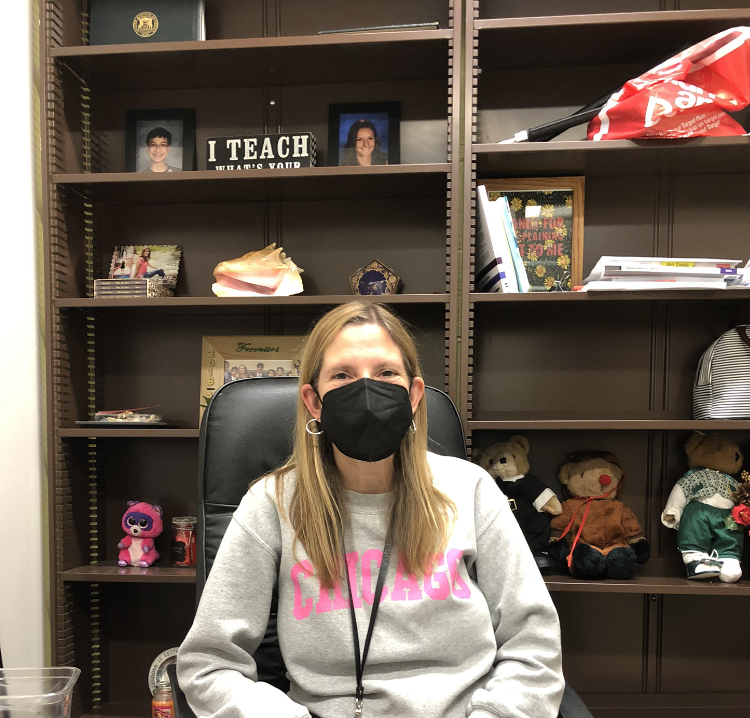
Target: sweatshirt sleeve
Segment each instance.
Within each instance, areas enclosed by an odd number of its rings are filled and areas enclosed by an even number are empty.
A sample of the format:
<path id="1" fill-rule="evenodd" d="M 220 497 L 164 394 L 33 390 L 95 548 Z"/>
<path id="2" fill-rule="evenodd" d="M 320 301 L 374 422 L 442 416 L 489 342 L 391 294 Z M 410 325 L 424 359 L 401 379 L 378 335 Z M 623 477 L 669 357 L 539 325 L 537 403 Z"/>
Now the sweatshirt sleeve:
<path id="1" fill-rule="evenodd" d="M 493 670 L 484 687 L 475 691 L 470 700 L 467 716 L 474 718 L 556 718 L 564 687 L 562 670 L 559 620 L 548 591 L 507 502 L 488 477 L 481 479 L 477 490 L 477 552 L 475 564 L 477 582 L 487 601 L 498 646 Z"/>
<path id="2" fill-rule="evenodd" d="M 263 638 L 268 619 L 273 589 L 276 581 L 278 554 L 281 544 L 278 514 L 261 481 L 255 484 L 238 509 L 228 527 L 212 567 L 192 626 L 178 653 L 177 676 L 188 702 L 198 718 L 310 718 L 307 709 L 291 700 L 285 693 L 267 683 L 258 682 L 256 664 L 252 656 Z"/>

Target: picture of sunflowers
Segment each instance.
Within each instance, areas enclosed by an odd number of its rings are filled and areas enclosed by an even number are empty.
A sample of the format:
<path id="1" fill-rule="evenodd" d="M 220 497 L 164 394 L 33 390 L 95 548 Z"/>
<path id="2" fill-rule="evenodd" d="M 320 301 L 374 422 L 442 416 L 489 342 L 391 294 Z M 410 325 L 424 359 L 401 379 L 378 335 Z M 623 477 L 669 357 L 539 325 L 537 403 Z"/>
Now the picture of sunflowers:
<path id="1" fill-rule="evenodd" d="M 480 182 L 487 187 L 489 199 L 493 201 L 501 197 L 507 197 L 514 225 L 518 247 L 526 269 L 531 291 L 569 291 L 582 282 L 583 216 L 584 177 L 567 177 L 563 178 L 545 178 L 486 180 Z"/>

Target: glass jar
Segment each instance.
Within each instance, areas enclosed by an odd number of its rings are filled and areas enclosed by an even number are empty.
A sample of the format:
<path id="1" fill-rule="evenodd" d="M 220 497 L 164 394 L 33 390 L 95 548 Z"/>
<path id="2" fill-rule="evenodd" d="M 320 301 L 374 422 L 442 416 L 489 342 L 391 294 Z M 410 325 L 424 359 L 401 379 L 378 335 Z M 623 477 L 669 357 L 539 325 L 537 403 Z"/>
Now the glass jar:
<path id="1" fill-rule="evenodd" d="M 197 517 L 191 516 L 185 516 L 172 518 L 172 530 L 173 534 L 172 547 L 172 562 L 174 567 L 192 567 L 196 565 L 196 533 Z"/>
<path id="2" fill-rule="evenodd" d="M 171 689 L 169 682 L 157 682 L 152 699 L 152 718 L 173 718 L 174 713 Z"/>

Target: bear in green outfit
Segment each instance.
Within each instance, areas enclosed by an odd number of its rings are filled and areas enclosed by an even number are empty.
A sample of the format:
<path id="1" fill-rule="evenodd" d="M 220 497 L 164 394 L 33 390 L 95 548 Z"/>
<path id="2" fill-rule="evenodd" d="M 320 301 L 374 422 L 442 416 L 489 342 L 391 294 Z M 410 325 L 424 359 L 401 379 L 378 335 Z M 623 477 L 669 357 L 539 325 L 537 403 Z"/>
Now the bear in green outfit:
<path id="1" fill-rule="evenodd" d="M 717 578 L 728 583 L 737 581 L 741 576 L 740 559 L 743 547 L 744 531 L 732 518 L 731 512 L 736 503 L 733 496 L 739 485 L 734 477 L 742 467 L 743 455 L 736 444 L 720 434 L 705 435 L 695 431 L 685 446 L 690 469 L 677 483 L 671 492 L 661 518 L 663 525 L 678 529 L 678 546 L 687 570 L 688 580 Z"/>

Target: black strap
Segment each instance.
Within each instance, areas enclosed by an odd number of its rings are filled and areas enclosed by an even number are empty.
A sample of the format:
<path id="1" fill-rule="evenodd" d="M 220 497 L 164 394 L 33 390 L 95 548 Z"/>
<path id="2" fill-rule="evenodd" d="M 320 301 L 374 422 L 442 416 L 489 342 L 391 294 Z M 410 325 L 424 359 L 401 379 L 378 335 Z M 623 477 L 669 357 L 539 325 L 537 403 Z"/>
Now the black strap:
<path id="1" fill-rule="evenodd" d="M 750 347 L 750 339 L 747 332 L 745 325 L 740 325 L 735 328 L 740 337 L 744 342 L 746 344 Z"/>
<path id="2" fill-rule="evenodd" d="M 389 537 L 384 546 L 380 569 L 378 575 L 372 609 L 367 633 L 364 646 L 364 650 L 360 660 L 360 646 L 354 606 L 353 595 L 349 574 L 348 564 L 344 554 L 344 565 L 347 581 L 349 596 L 350 613 L 355 653 L 355 664 L 357 685 L 355 703 L 355 716 L 361 716 L 364 691 L 362 680 L 372 635 L 381 598 L 390 557 L 392 543 Z"/>

